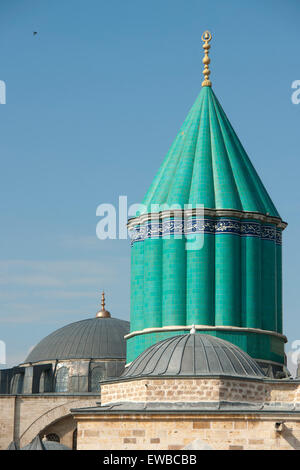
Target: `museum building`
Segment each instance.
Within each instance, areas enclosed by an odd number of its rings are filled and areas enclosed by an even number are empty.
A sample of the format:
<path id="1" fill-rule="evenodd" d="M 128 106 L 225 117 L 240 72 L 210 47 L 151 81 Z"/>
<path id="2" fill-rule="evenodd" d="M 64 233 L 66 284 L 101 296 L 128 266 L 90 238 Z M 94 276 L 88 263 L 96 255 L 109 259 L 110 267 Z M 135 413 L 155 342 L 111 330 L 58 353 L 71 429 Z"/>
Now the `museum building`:
<path id="1" fill-rule="evenodd" d="M 209 54 L 211 35 L 207 30 L 202 36 L 204 55 L 204 78 L 200 92 L 143 200 L 143 209 L 127 222 L 131 240 L 131 304 L 130 323 L 112 318 L 105 308 L 103 295 L 102 309 L 96 317 L 63 327 L 41 341 L 19 367 L 1 372 L 0 419 L 0 448 L 29 446 L 48 448 L 50 439 L 70 448 L 82 450 L 147 449 L 181 450 L 186 449 L 300 449 L 300 380 L 291 378 L 286 366 L 284 346 L 287 341 L 283 331 L 282 290 L 282 233 L 287 224 L 279 214 L 212 89 Z"/>

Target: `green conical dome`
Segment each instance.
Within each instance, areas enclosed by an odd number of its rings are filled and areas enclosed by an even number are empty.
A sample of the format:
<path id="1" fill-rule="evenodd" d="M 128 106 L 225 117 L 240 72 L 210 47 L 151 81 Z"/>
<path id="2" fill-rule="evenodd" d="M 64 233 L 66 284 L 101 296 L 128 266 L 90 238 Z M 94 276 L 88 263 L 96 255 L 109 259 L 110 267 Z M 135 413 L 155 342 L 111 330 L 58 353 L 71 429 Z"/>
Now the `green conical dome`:
<path id="1" fill-rule="evenodd" d="M 281 247 L 282 231 L 286 225 L 281 219 L 273 203 L 211 88 L 207 54 L 211 34 L 207 32 L 203 35 L 205 54 L 203 61 L 205 79 L 200 93 L 183 124 L 143 201 L 144 206 L 136 217 L 130 219 L 128 225 L 132 243 L 131 272 L 131 331 L 127 338 L 127 361 L 132 361 L 145 349 L 160 340 L 179 334 L 183 334 L 194 325 L 196 330 L 228 341 L 241 348 L 261 364 L 279 371 L 284 363 L 284 344 L 286 339 L 282 332 L 282 254 Z"/>
<path id="2" fill-rule="evenodd" d="M 150 213 L 152 204 L 181 204 L 179 205 L 190 204 L 194 207 L 199 203 L 210 209 L 228 209 L 261 213 L 276 217 L 280 217 L 276 209 L 223 110 L 211 87 L 205 86 L 201 91 L 196 101 L 191 109 L 145 197 L 143 201 Z"/>

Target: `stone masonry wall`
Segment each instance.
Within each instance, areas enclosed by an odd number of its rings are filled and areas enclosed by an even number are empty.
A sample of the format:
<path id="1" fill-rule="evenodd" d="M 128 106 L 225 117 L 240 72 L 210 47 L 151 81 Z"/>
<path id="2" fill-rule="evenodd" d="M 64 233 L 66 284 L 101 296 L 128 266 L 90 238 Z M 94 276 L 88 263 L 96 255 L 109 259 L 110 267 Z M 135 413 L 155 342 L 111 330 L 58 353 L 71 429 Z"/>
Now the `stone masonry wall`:
<path id="1" fill-rule="evenodd" d="M 261 450 L 266 449 L 275 450 L 283 450 L 300 449 L 300 417 L 280 416 L 273 415 L 272 417 L 248 415 L 224 415 L 220 416 L 212 415 L 168 415 L 163 416 L 143 415 L 127 415 L 113 416 L 105 415 L 90 417 L 77 416 L 78 422 L 78 438 L 77 449 L 82 450 L 93 450 L 140 449 L 153 450 L 201 449 L 205 448 L 236 450 Z M 275 431 L 275 422 L 284 420 L 283 431 L 279 433 Z"/>
<path id="2" fill-rule="evenodd" d="M 13 440 L 14 436 L 14 423 L 15 401 L 15 396 L 0 396 L 0 450 L 6 449 L 9 443 Z"/>
<path id="3" fill-rule="evenodd" d="M 10 442 L 14 439 L 21 439 L 21 446 L 28 444 L 34 437 L 46 427 L 66 416 L 70 415 L 70 409 L 74 407 L 77 408 L 81 407 L 94 406 L 99 396 L 97 395 L 76 395 L 43 394 L 39 395 L 22 395 L 14 396 L 0 395 L 0 450 L 6 449 Z"/>
<path id="4" fill-rule="evenodd" d="M 262 381 L 257 381 L 233 379 L 227 379 L 181 378 L 171 379 L 165 378 L 163 379 L 147 379 L 126 381 L 108 384 L 101 386 L 101 401 L 102 405 L 113 402 L 126 401 L 166 401 L 171 402 L 186 401 L 191 402 L 198 401 L 235 401 L 260 402 L 277 400 L 276 396 L 282 394 L 292 402 L 297 388 L 300 395 L 300 385 L 293 391 L 290 387 L 288 394 L 282 386 L 282 392 L 278 391 L 271 394 L 271 390 L 270 386 Z"/>
<path id="5" fill-rule="evenodd" d="M 129 381 L 122 381 L 101 386 L 101 404 L 123 401 L 166 401 L 170 402 L 185 401 L 226 401 L 269 402 L 300 402 L 300 382 L 264 381 L 258 380 L 224 379 L 196 378 L 154 379 L 137 379 Z"/>

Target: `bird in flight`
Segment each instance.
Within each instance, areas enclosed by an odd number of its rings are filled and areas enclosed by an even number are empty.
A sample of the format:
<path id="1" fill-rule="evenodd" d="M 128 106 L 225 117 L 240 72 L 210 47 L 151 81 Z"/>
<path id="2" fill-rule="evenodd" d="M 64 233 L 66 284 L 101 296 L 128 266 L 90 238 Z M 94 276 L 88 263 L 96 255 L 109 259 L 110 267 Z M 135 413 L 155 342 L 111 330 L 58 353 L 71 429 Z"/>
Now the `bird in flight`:
<path id="1" fill-rule="evenodd" d="M 37 35 L 37 32 L 35 31 L 34 30 L 33 35 Z"/>

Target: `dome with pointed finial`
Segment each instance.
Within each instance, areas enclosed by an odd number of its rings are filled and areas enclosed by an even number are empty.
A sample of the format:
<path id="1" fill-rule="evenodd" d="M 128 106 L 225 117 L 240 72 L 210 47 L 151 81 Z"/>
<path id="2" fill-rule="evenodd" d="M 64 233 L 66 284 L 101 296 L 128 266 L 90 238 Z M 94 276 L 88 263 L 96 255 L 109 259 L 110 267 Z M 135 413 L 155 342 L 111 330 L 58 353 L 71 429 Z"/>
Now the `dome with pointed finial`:
<path id="1" fill-rule="evenodd" d="M 186 203 L 193 208 L 203 205 L 207 209 L 217 209 L 243 211 L 275 217 L 280 223 L 280 216 L 230 123 L 221 105 L 210 86 L 204 86 L 190 111 L 142 202 L 150 212 L 152 206 L 179 205 L 183 208 Z"/>
<path id="2" fill-rule="evenodd" d="M 210 31 L 205 31 L 202 36 L 205 55 L 203 59 L 204 67 L 204 79 L 200 93 L 186 118 L 143 200 L 143 204 L 150 213 L 156 205 L 158 211 L 165 205 L 169 206 L 176 205 L 183 208 L 185 204 L 189 204 L 193 209 L 202 204 L 205 209 L 232 210 L 249 212 L 277 218 L 279 224 L 280 216 L 263 184 L 211 87 L 208 52 L 210 48 L 211 35 Z"/>
<path id="3" fill-rule="evenodd" d="M 84 392 L 98 393 L 101 380 L 119 377 L 124 370 L 126 357 L 126 344 L 125 337 L 129 332 L 129 322 L 124 320 L 112 317 L 105 307 L 105 296 L 102 292 L 102 307 L 95 316 L 63 326 L 42 339 L 29 353 L 24 362 L 14 369 L 10 378 L 1 386 L 5 393 L 24 393 L 69 392 L 73 393 Z"/>
<path id="4" fill-rule="evenodd" d="M 88 358 L 92 359 L 99 358 L 105 359 L 117 358 L 121 359 L 125 357 L 126 346 L 124 337 L 129 331 L 129 322 L 111 317 L 110 313 L 105 308 L 105 298 L 103 291 L 102 296 L 102 309 L 97 313 L 95 318 L 91 318 L 72 323 L 61 328 L 50 334 L 34 347 L 28 356 L 25 362 L 29 362 L 33 363 L 50 360 L 81 359 Z"/>
<path id="5" fill-rule="evenodd" d="M 282 279 L 281 242 L 282 230 L 286 227 L 215 94 L 211 87 L 208 51 L 212 37 L 208 30 L 202 35 L 204 54 L 204 79 L 200 93 L 185 120 L 158 171 L 144 198 L 141 210 L 128 223 L 132 246 L 131 269 L 131 333 L 127 337 L 127 359 L 129 363 L 146 348 L 160 339 L 168 337 L 175 331 L 182 333 L 193 324 L 204 332 L 230 341 L 241 347 L 254 358 L 281 366 L 285 362 L 284 345 L 286 339 L 282 334 Z"/>

